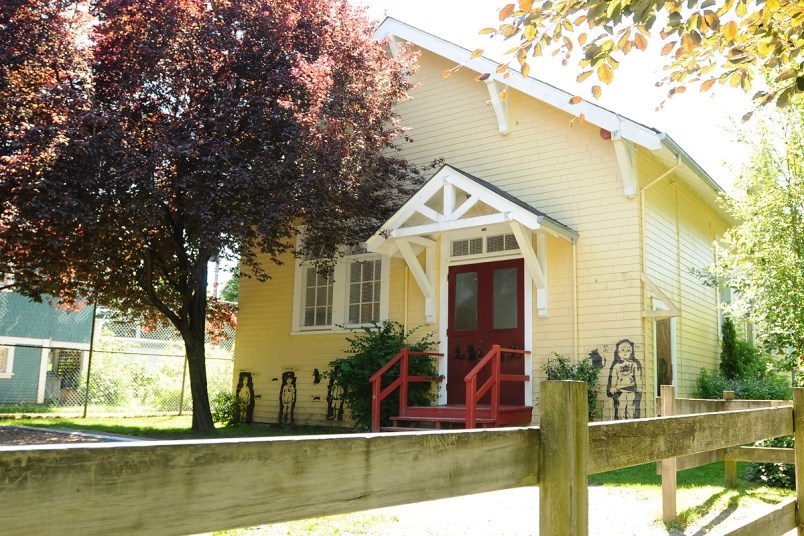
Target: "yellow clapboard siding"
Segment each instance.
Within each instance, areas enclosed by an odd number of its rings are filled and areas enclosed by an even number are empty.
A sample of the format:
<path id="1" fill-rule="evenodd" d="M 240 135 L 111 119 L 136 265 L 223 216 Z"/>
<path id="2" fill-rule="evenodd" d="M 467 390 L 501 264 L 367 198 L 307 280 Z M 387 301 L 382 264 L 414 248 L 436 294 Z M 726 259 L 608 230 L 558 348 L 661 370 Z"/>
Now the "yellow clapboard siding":
<path id="1" fill-rule="evenodd" d="M 713 293 L 688 274 L 687 266 L 699 266 L 712 258 L 711 241 L 723 232 L 727 224 L 691 190 L 670 177 L 646 191 L 645 229 L 641 228 L 640 198 L 625 197 L 617 158 L 611 142 L 601 138 L 600 130 L 512 89 L 509 93 L 511 133 L 501 136 L 492 108 L 486 105 L 488 94 L 485 84 L 474 82 L 472 73 L 461 69 L 445 80 L 440 73 L 454 65 L 428 52 L 422 52 L 411 100 L 396 107 L 415 142 L 402 144 L 402 154 L 417 165 L 441 159 L 447 164 L 489 182 L 578 232 L 575 261 L 571 242 L 551 235 L 548 240 L 549 315 L 542 319 L 533 309 L 532 340 L 534 378 L 544 378 L 542 367 L 555 353 L 581 359 L 596 349 L 608 360 L 599 377 L 604 391 L 616 342 L 628 338 L 637 345 L 637 357 L 643 365 L 643 416 L 653 415 L 655 362 L 653 320 L 643 318 L 643 309 L 651 307 L 641 281 L 642 265 L 651 279 L 670 299 L 683 305 L 676 332 L 680 396 L 687 396 L 700 367 L 713 368 L 717 362 L 717 318 Z M 270 269 L 274 279 L 264 284 L 246 280 L 241 285 L 241 309 L 237 338 L 236 369 L 254 371 L 255 394 L 264 394 L 255 408 L 255 420 L 274 423 L 278 415 L 281 372 L 292 368 L 298 377 L 297 422 L 326 424 L 326 383 L 313 384 L 314 369 L 325 370 L 328 362 L 345 350 L 344 333 L 291 335 L 293 294 L 294 260 L 289 258 L 285 265 Z M 425 324 L 423 295 L 401 259 L 392 259 L 389 287 L 389 317 L 411 328 Z M 645 150 L 637 150 L 639 186 L 644 187 L 667 169 Z M 448 269 L 437 256 L 435 312 L 442 310 L 439 300 L 446 297 L 441 274 Z M 423 332 L 444 333 L 445 319 L 436 319 L 436 324 L 425 327 Z M 605 409 L 611 417 L 611 401 L 603 395 Z M 538 381 L 534 381 L 534 400 L 538 400 Z"/>

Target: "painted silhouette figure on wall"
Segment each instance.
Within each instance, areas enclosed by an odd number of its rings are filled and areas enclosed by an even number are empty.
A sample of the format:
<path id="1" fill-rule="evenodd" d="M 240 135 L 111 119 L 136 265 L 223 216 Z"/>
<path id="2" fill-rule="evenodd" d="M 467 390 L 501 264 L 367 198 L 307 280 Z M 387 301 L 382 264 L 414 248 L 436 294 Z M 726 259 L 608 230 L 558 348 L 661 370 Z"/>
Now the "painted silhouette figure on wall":
<path id="1" fill-rule="evenodd" d="M 295 424 L 296 383 L 296 376 L 294 371 L 288 371 L 282 373 L 282 385 L 280 389 L 279 402 L 279 424 Z"/>
<path id="2" fill-rule="evenodd" d="M 253 414 L 255 403 L 252 374 L 249 372 L 240 372 L 236 392 L 236 396 L 241 402 L 240 406 L 245 413 L 242 415 L 238 415 L 238 422 L 252 423 L 253 419 Z"/>
<path id="3" fill-rule="evenodd" d="M 643 386 L 643 371 L 641 363 L 635 356 L 635 344 L 627 338 L 617 342 L 608 378 L 606 393 L 613 400 L 614 420 L 639 418 Z"/>
<path id="4" fill-rule="evenodd" d="M 332 421 L 343 421 L 344 411 L 343 388 L 336 382 L 334 376 L 337 374 L 332 374 L 329 378 L 326 401 L 327 399 L 327 410 L 326 419 Z"/>

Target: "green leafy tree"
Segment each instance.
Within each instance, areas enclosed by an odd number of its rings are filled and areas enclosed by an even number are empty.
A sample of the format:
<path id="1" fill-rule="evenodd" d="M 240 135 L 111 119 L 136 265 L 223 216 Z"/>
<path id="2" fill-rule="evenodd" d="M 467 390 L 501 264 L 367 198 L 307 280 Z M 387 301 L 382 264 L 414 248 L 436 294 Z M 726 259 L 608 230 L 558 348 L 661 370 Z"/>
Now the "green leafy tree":
<path id="1" fill-rule="evenodd" d="M 757 73 L 774 73 L 776 84 L 774 90 L 758 92 L 754 98 L 761 104 L 775 101 L 780 106 L 786 106 L 795 94 L 804 90 L 804 5 L 798 0 L 582 0 L 548 1 L 519 0 L 505 5 L 499 12 L 500 26 L 482 29 L 481 34 L 497 34 L 507 39 L 518 38 L 520 43 L 508 51 L 524 76 L 530 71 L 530 59 L 550 53 L 561 56 L 564 64 L 577 60 L 580 71 L 578 82 L 594 76 L 602 84 L 611 84 L 620 61 L 632 51 L 656 51 L 665 58 L 666 76 L 657 83 L 667 85 L 669 97 L 684 92 L 688 86 L 698 86 L 703 92 L 720 83 L 750 92 Z M 602 89 L 598 83 L 591 87 L 592 96 L 599 97 Z M 656 39 L 658 33 L 662 47 L 649 47 L 649 40 Z"/>
<path id="2" fill-rule="evenodd" d="M 229 279 L 224 286 L 221 292 L 221 299 L 228 302 L 232 302 L 236 303 L 238 301 L 239 287 L 239 275 L 235 275 Z"/>
<path id="3" fill-rule="evenodd" d="M 788 365 L 793 366 L 804 350 L 804 106 L 795 104 L 762 123 L 750 162 L 743 171 L 736 185 L 737 196 L 725 199 L 730 210 L 740 223 L 726 233 L 715 264 L 710 269 L 714 279 L 735 289 L 735 300 L 731 308 L 755 324 L 757 334 L 768 349 L 791 357 Z"/>
<path id="4" fill-rule="evenodd" d="M 9 0 L 0 3 L 0 269 L 13 272 L 17 291 L 36 299 L 48 294 L 67 304 L 88 296 L 133 318 L 168 321 L 180 332 L 185 346 L 193 403 L 193 429 L 200 433 L 214 433 L 208 394 L 204 341 L 207 326 L 233 316 L 223 303 L 207 299 L 208 263 L 214 259 L 240 259 L 244 272 L 265 281 L 269 275 L 259 256 L 275 261 L 292 247 L 297 224 L 307 224 L 303 250 L 331 257 L 339 246 L 370 235 L 416 184 L 416 171 L 394 152 L 405 133 L 391 108 L 408 95 L 413 56 L 403 48 L 393 58 L 373 37 L 374 25 L 346 0 L 99 0 Z"/>
<path id="5" fill-rule="evenodd" d="M 721 328 L 721 345 L 720 368 L 721 374 L 728 379 L 734 379 L 740 375 L 740 365 L 738 361 L 739 357 L 737 351 L 737 335 L 733 320 L 729 317 L 726 317 Z"/>

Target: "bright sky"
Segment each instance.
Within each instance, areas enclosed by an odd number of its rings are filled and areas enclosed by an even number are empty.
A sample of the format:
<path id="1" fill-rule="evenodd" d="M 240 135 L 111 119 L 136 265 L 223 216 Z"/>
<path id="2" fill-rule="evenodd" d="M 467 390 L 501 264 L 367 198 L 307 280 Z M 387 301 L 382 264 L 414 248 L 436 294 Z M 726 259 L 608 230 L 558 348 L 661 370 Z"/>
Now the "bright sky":
<path id="1" fill-rule="evenodd" d="M 731 191 L 734 173 L 725 162 L 740 165 L 747 155 L 747 149 L 735 142 L 742 115 L 751 109 L 750 96 L 729 87 L 717 85 L 709 92 L 703 94 L 694 89 L 667 101 L 663 109 L 656 112 L 657 105 L 665 100 L 666 88 L 655 88 L 655 82 L 661 78 L 661 66 L 657 64 L 656 56 L 632 51 L 620 65 L 612 84 L 603 88 L 603 94 L 598 104 L 629 118 L 667 133 L 727 191 Z M 482 47 L 490 58 L 500 60 L 504 51 L 514 46 L 511 42 L 479 35 L 480 28 L 496 26 L 499 9 L 508 2 L 496 0 L 351 0 L 368 7 L 368 13 L 373 19 L 381 20 L 387 15 L 431 33 L 470 50 Z M 590 77 L 582 87 L 574 81 L 580 70 L 573 64 L 563 68 L 557 58 L 547 57 L 538 63 L 532 62 L 531 75 L 571 93 L 591 99 L 590 87 L 594 77 Z"/>

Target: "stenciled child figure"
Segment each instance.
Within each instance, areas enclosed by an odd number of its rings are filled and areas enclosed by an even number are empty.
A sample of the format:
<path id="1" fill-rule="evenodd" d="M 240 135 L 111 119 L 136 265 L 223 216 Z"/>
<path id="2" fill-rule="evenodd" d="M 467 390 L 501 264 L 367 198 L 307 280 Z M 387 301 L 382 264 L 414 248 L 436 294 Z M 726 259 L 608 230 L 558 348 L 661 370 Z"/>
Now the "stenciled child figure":
<path id="1" fill-rule="evenodd" d="M 628 339 L 623 339 L 616 343 L 614 358 L 609 373 L 606 394 L 613 400 L 614 414 L 614 420 L 639 418 L 642 394 L 643 372 L 641 362 L 636 358 L 634 343 Z"/>

